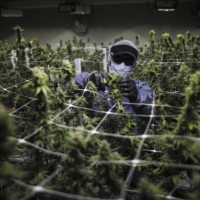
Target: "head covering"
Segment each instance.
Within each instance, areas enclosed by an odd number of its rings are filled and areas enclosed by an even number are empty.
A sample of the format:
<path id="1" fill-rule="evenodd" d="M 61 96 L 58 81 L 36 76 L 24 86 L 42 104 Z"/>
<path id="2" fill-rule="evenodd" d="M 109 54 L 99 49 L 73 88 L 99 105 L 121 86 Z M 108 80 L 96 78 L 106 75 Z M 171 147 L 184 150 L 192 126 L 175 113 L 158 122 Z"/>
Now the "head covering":
<path id="1" fill-rule="evenodd" d="M 128 40 L 121 40 L 117 42 L 111 47 L 111 48 L 110 52 L 111 56 L 116 56 L 122 54 L 127 54 L 131 55 L 134 59 L 137 59 L 138 53 L 136 46 L 130 41 Z"/>

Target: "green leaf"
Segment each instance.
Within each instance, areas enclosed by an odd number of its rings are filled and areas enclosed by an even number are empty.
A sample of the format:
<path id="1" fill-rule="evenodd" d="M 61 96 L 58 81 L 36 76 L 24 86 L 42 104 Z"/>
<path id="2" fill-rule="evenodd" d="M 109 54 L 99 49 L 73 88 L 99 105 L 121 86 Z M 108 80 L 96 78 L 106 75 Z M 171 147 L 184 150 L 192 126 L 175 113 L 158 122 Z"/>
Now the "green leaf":
<path id="1" fill-rule="evenodd" d="M 29 83 L 25 83 L 25 84 L 21 86 L 21 88 L 25 88 L 24 89 L 33 87 L 34 84 L 31 82 L 27 82 Z"/>
<path id="2" fill-rule="evenodd" d="M 35 95 L 33 96 L 38 96 L 38 95 L 41 91 L 41 87 L 38 87 L 35 92 Z"/>

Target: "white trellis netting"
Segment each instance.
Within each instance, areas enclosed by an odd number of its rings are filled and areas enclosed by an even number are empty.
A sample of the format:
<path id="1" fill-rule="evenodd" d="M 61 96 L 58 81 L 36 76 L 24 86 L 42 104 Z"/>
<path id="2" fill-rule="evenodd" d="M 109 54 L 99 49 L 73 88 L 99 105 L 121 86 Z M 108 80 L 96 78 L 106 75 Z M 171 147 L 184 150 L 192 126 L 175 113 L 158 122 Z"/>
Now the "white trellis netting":
<path id="1" fill-rule="evenodd" d="M 147 152 L 147 154 L 160 154 L 164 153 L 155 147 L 151 149 L 146 149 L 145 144 L 146 140 L 150 138 L 163 138 L 166 136 L 162 134 L 154 134 L 153 131 L 155 126 L 159 126 L 158 124 L 154 124 L 153 120 L 158 119 L 163 117 L 168 118 L 178 117 L 175 111 L 174 115 L 170 114 L 160 115 L 154 112 L 156 107 L 163 106 L 168 106 L 175 110 L 179 110 L 180 106 L 160 105 L 156 105 L 157 91 L 154 91 L 154 101 L 152 105 L 152 111 L 150 116 L 140 116 L 148 118 L 144 132 L 140 132 L 139 135 L 123 135 L 116 133 L 102 132 L 100 129 L 101 125 L 112 115 L 122 115 L 126 116 L 128 114 L 122 114 L 116 113 L 115 108 L 117 107 L 116 103 L 109 111 L 95 110 L 86 107 L 78 106 L 84 94 L 89 91 L 95 93 L 86 87 L 80 97 L 75 100 L 67 100 L 63 104 L 64 108 L 60 109 L 52 118 L 48 123 L 50 127 L 55 126 L 63 130 L 82 131 L 88 133 L 92 137 L 96 135 L 104 136 L 106 138 L 111 138 L 114 140 L 120 140 L 139 139 L 139 143 L 134 157 L 129 160 L 113 160 L 107 161 L 103 160 L 99 160 L 98 163 L 104 165 L 109 165 L 113 164 L 118 165 L 125 165 L 129 166 L 129 170 L 123 185 L 118 193 L 119 193 L 118 199 L 127 199 L 128 193 L 137 193 L 137 191 L 132 190 L 130 187 L 130 183 L 133 175 L 134 175 L 136 166 L 143 166 L 162 165 L 162 162 L 151 160 L 153 161 L 146 160 L 141 157 L 141 152 Z M 18 96 L 18 98 L 23 99 L 24 104 L 10 112 L 9 115 L 13 117 L 17 122 L 17 129 L 21 130 L 25 125 L 26 133 L 24 137 L 22 133 L 21 138 L 16 138 L 19 145 L 25 146 L 39 151 L 45 154 L 63 158 L 67 157 L 67 152 L 58 152 L 43 148 L 29 141 L 32 138 L 36 136 L 43 127 L 43 125 L 35 129 L 31 128 L 30 130 L 26 129 L 29 126 L 29 114 L 34 116 L 34 103 L 38 100 L 30 96 L 27 96 L 19 92 L 15 92 L 12 88 L 17 88 L 25 83 L 33 81 L 30 79 L 24 79 L 19 72 L 15 84 L 11 84 L 8 86 L 2 81 L 0 85 L 0 89 L 5 94 L 14 94 Z M 53 173 L 45 178 L 36 185 L 32 184 L 33 185 L 14 179 L 15 183 L 29 190 L 30 191 L 20 197 L 21 200 L 30 199 L 36 194 L 40 193 L 44 193 L 58 197 L 70 199 L 89 199 L 93 200 L 102 199 L 106 199 L 97 197 L 77 195 L 76 193 L 61 192 L 57 190 L 49 189 L 46 185 L 61 173 L 64 167 L 58 163 L 57 168 Z M 102 117 L 93 129 L 87 129 L 82 126 L 81 127 L 69 126 L 62 123 L 63 121 L 58 119 L 64 114 L 69 111 L 71 112 L 78 109 L 79 111 L 85 110 L 100 113 Z M 166 167 L 180 169 L 180 173 L 184 170 L 200 170 L 200 165 L 182 164 L 174 162 L 172 163 L 165 163 Z M 179 186 L 176 185 L 173 190 L 166 195 L 160 194 L 156 194 L 162 199 L 185 199 L 187 198 L 178 198 L 172 195 L 179 187 L 184 187 L 186 185 L 180 183 Z M 29 155 L 24 155 L 19 157 L 11 155 L 9 158 L 11 162 L 23 162 L 29 159 Z M 82 62 L 88 62 L 83 59 L 78 58 L 75 62 L 76 72 L 80 73 Z M 160 62 L 155 62 L 161 67 L 166 64 L 172 63 L 178 66 L 182 60 L 175 60 L 175 62 L 166 62 L 161 59 Z M 177 136 L 171 135 L 171 138 L 186 138 L 195 140 L 199 140 L 199 138 L 188 136 Z M 169 95 L 180 95 L 181 91 L 163 91 Z M 142 65 L 148 64 L 149 60 L 146 56 L 146 60 L 139 63 Z M 8 61 L 1 61 L 1 63 L 10 63 L 14 66 L 13 60 Z M 106 71 L 106 64 L 104 59 L 103 69 Z M 5 73 L 1 79 L 8 79 Z M 27 68 L 27 72 L 32 71 L 32 70 Z M 198 59 L 196 62 L 199 63 Z"/>
<path id="2" fill-rule="evenodd" d="M 130 183 L 131 178 L 134 173 L 135 167 L 142 164 L 148 165 L 152 165 L 157 164 L 154 161 L 150 162 L 148 161 L 140 160 L 140 154 L 142 150 L 145 139 L 151 137 L 163 137 L 163 135 L 148 135 L 148 131 L 152 123 L 152 119 L 158 116 L 153 113 L 155 102 L 153 102 L 152 107 L 152 113 L 148 122 L 147 121 L 147 126 L 145 132 L 140 135 L 136 136 L 125 136 L 117 134 L 104 133 L 98 132 L 98 128 L 108 116 L 112 114 L 116 114 L 112 109 L 104 113 L 105 115 L 101 122 L 92 130 L 88 130 L 82 129 L 82 130 L 91 134 L 91 135 L 98 134 L 119 139 L 132 138 L 136 138 L 135 137 L 140 139 L 140 144 L 135 156 L 132 160 L 128 160 L 124 161 L 124 164 L 130 165 L 130 170 L 120 194 L 119 199 L 125 199 L 129 188 L 128 187 Z M 20 199 L 29 199 L 33 195 L 38 192 L 40 193 L 45 192 L 43 193 L 53 194 L 57 196 L 73 199 L 99 199 L 97 198 L 87 197 L 81 196 L 74 194 L 65 193 L 57 191 L 51 190 L 45 188 L 45 183 L 57 176 L 60 171 L 62 171 L 62 166 L 58 166 L 58 168 L 52 175 L 48 177 L 36 186 L 29 185 L 25 183 L 15 180 L 17 184 L 22 186 L 31 190 L 31 192 Z M 42 152 L 49 155 L 53 155 L 65 158 L 66 154 L 57 152 L 53 152 L 42 148 L 27 141 L 27 139 L 31 138 L 32 136 L 37 135 L 38 131 L 43 127 L 38 127 L 38 129 L 31 133 L 27 136 L 18 140 L 18 143 L 37 149 Z M 71 108 L 88 109 L 83 107 L 74 106 L 74 101 L 70 104 L 66 102 L 66 108 L 56 115 L 49 124 L 53 124 L 60 127 L 64 129 L 81 130 L 81 128 L 64 126 L 55 122 L 57 118 L 67 110 Z M 200 168 L 198 165 L 186 165 L 175 163 L 169 163 L 168 166 L 171 167 L 175 167 L 183 169 L 195 169 L 199 170 Z M 30 106 L 31 103 L 36 100 L 30 97 L 23 97 L 29 99 L 28 102 L 21 107 L 14 111 L 9 114 L 14 117 L 20 118 L 20 116 L 14 114 L 21 111 L 20 110 L 26 107 Z M 121 161 L 116 161 L 100 161 L 100 163 L 108 164 L 113 163 L 117 164 Z M 149 149 L 145 150 L 155 154 L 160 152 L 155 149 Z M 13 87 L 5 88 L 1 85 L 1 89 L 7 92 L 13 92 L 8 89 Z M 168 196 L 167 199 L 178 199 L 172 196 Z M 17 84 L 17 86 L 24 84 L 24 80 L 23 82 Z M 97 113 L 98 111 L 93 110 Z M 12 86 L 15 87 L 16 85 Z M 176 92 L 173 93 L 176 94 Z M 30 80 L 25 80 L 28 81 Z M 170 117 L 172 116 L 167 116 Z M 167 197 L 162 197 L 165 198 Z"/>

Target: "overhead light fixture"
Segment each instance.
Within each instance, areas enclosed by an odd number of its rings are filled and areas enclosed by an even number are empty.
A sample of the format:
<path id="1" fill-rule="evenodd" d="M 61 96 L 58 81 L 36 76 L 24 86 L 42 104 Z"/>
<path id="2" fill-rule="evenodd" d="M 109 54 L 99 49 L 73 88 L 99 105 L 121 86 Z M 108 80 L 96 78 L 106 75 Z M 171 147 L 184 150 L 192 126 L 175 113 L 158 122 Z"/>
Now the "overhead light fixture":
<path id="1" fill-rule="evenodd" d="M 22 17 L 23 15 L 23 14 L 22 10 L 16 9 L 10 9 L 4 8 L 0 8 L 0 15 L 3 17 Z"/>
<path id="2" fill-rule="evenodd" d="M 164 8 L 160 9 L 157 10 L 159 11 L 165 11 L 166 12 L 171 11 L 175 11 L 175 9 L 171 8 L 170 9 Z"/>
<path id="3" fill-rule="evenodd" d="M 175 11 L 178 6 L 178 0 L 156 0 L 155 3 L 155 8 L 159 11 L 164 11 L 166 12 L 171 11 Z"/>
<path id="4" fill-rule="evenodd" d="M 62 3 L 58 5 L 58 9 L 60 13 L 76 14 L 90 14 L 91 12 L 91 7 L 92 6 L 83 4 L 67 3 Z"/>

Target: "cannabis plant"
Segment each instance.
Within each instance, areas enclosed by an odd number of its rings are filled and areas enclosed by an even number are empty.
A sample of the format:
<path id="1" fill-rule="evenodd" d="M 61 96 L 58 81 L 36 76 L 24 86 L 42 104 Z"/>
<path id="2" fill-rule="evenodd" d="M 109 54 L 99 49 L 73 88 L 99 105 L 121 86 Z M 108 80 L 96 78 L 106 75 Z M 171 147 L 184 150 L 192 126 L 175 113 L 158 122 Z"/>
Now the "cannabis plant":
<path id="1" fill-rule="evenodd" d="M 35 37 L 28 42 L 22 35 L 24 30 L 17 25 L 14 29 L 16 33 L 16 39 L 14 44 L 9 44 L 5 41 L 0 41 L 0 69 L 1 73 L 0 86 L 0 101 L 2 105 L 0 109 L 0 157 L 1 183 L 0 198 L 5 199 L 38 199 L 128 199 L 150 200 L 165 199 L 184 199 L 199 200 L 199 194 L 199 133 L 200 88 L 199 59 L 199 36 L 192 36 L 188 30 L 185 35 L 177 34 L 177 40 L 173 41 L 169 33 L 165 33 L 157 40 L 155 30 L 150 30 L 150 40 L 141 48 L 140 43 L 140 36 L 136 34 L 136 43 L 139 53 L 139 65 L 132 73 L 133 78 L 148 82 L 153 91 L 154 98 L 151 115 L 145 120 L 137 121 L 121 106 L 122 98 L 118 85 L 120 79 L 114 72 L 107 72 L 103 83 L 110 88 L 111 93 L 105 92 L 103 100 L 99 101 L 97 89 L 92 81 L 88 81 L 85 90 L 74 84 L 75 70 L 74 60 L 79 57 L 82 61 L 82 71 L 103 71 L 103 54 L 94 41 L 90 49 L 90 39 L 86 42 L 79 40 L 74 36 L 71 40 L 64 42 L 60 40 L 57 47 L 53 48 L 48 44 L 42 45 Z M 132 178 L 138 169 L 143 177 L 136 189 L 132 184 Z M 109 111 L 107 107 L 108 100 L 112 96 L 114 105 Z M 108 45 L 102 43 L 101 46 L 108 49 Z M 122 40 L 118 38 L 114 41 Z"/>

